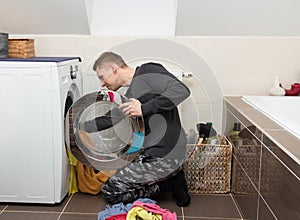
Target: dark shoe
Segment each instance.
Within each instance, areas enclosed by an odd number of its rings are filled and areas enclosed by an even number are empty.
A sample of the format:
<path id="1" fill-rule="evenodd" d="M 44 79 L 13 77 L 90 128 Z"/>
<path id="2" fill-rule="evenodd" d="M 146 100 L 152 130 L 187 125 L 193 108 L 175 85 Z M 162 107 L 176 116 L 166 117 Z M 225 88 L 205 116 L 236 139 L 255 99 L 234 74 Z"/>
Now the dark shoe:
<path id="1" fill-rule="evenodd" d="M 184 207 L 188 206 L 191 200 L 191 198 L 189 194 L 188 193 L 188 189 L 186 183 L 184 174 L 183 170 L 181 170 L 174 176 L 173 185 L 173 195 L 176 200 L 176 204 L 180 207 Z"/>
<path id="2" fill-rule="evenodd" d="M 181 207 L 185 207 L 189 205 L 191 200 L 191 198 L 189 194 L 187 193 L 189 192 L 183 191 L 182 192 L 178 192 L 173 194 L 173 195 L 176 200 L 176 202 L 177 206 Z"/>

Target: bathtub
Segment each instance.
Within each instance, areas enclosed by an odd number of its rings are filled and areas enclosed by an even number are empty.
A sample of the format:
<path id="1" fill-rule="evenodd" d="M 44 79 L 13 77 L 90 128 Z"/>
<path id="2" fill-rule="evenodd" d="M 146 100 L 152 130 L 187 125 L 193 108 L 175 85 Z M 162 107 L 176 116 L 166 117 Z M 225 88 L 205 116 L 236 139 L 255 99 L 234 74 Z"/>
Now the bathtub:
<path id="1" fill-rule="evenodd" d="M 284 128 L 294 135 L 300 140 L 300 96 L 243 96 L 242 98 L 245 102 L 249 104 L 264 114 Z"/>

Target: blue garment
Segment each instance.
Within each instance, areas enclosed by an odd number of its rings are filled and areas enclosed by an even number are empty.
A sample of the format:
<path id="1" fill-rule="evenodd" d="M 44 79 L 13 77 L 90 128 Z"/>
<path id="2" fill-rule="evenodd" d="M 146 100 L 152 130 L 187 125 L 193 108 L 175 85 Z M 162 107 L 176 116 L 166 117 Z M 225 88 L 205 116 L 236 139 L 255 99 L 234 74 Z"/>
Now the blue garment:
<path id="1" fill-rule="evenodd" d="M 136 131 L 132 134 L 134 134 L 133 142 L 131 146 L 127 152 L 126 153 L 126 154 L 130 154 L 135 153 L 141 150 L 144 140 L 145 133 L 143 132 Z"/>
<path id="2" fill-rule="evenodd" d="M 134 201 L 133 203 L 129 203 L 125 205 L 126 204 L 121 203 L 115 204 L 110 207 L 110 205 L 106 205 L 104 210 L 98 213 L 98 220 L 104 220 L 109 217 L 115 215 L 127 212 L 132 208 Z M 156 203 L 156 201 L 146 198 L 141 198 L 139 199 L 138 199 L 134 202 L 139 201 L 145 203 L 157 204 Z"/>

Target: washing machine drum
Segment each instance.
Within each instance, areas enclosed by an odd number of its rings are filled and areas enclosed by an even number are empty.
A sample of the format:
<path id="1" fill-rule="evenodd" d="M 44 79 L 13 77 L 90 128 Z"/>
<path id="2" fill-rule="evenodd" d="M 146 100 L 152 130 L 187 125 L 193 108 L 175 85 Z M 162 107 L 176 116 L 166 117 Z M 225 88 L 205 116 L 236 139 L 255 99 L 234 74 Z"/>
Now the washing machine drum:
<path id="1" fill-rule="evenodd" d="M 117 107 L 121 104 L 129 100 L 126 97 L 116 92 L 106 90 L 102 90 L 98 92 L 88 94 L 77 100 L 70 108 L 66 116 L 66 142 L 67 146 L 74 156 L 82 163 L 93 167 L 98 170 L 114 170 L 125 166 L 136 158 L 142 148 L 144 137 L 144 125 L 143 118 L 139 117 L 128 117 Z"/>

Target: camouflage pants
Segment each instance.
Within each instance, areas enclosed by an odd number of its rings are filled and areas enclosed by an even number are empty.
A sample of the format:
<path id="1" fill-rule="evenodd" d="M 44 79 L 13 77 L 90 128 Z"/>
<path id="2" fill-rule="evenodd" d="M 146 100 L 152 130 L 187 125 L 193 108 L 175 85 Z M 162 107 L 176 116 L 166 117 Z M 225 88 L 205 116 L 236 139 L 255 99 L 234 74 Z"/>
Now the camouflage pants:
<path id="1" fill-rule="evenodd" d="M 111 204 L 121 203 L 129 203 L 134 201 L 140 198 L 149 198 L 159 193 L 159 187 L 158 183 L 163 180 L 175 175 L 181 168 L 183 161 L 178 159 L 154 158 L 148 157 L 144 155 L 140 155 L 134 162 L 121 169 L 115 174 L 109 178 L 102 188 L 102 193 L 107 202 Z"/>

